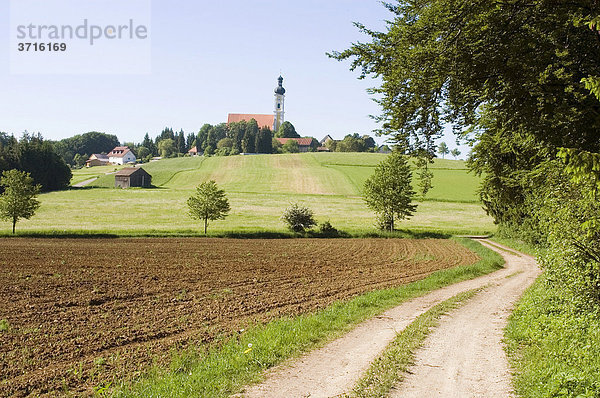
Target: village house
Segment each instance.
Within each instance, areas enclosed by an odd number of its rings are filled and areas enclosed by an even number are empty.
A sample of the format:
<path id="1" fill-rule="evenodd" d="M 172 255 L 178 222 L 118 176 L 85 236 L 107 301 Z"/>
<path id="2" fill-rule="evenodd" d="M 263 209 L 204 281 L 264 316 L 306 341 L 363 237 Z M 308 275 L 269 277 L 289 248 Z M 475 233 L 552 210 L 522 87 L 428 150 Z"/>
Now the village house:
<path id="1" fill-rule="evenodd" d="M 105 154 L 92 154 L 86 162 L 86 167 L 100 166 L 104 166 L 108 164 L 109 163 L 109 159 L 107 155 Z"/>
<path id="2" fill-rule="evenodd" d="M 122 169 L 115 174 L 115 187 L 125 188 L 136 187 L 151 187 L 151 175 L 142 168 L 138 167 L 128 167 Z"/>
<path id="3" fill-rule="evenodd" d="M 201 153 L 198 149 L 197 146 L 193 146 L 188 152 L 189 155 L 192 156 L 197 156 L 201 155 Z"/>
<path id="4" fill-rule="evenodd" d="M 126 145 L 121 147 L 115 147 L 108 155 L 109 163 L 114 164 L 121 165 L 136 161 L 136 157 Z"/>
<path id="5" fill-rule="evenodd" d="M 333 141 L 333 139 L 329 134 L 325 136 L 319 143 L 321 147 L 325 147 L 329 141 Z"/>

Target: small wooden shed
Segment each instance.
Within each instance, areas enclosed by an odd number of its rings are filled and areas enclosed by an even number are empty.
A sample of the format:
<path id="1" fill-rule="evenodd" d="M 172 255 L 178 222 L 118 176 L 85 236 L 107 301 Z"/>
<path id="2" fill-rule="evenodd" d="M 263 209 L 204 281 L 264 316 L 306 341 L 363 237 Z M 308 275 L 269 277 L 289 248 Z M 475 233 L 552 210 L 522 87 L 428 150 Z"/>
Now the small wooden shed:
<path id="1" fill-rule="evenodd" d="M 151 187 L 151 175 L 141 168 L 137 167 L 129 167 L 122 169 L 115 174 L 115 187 L 127 188 L 134 187 Z"/>

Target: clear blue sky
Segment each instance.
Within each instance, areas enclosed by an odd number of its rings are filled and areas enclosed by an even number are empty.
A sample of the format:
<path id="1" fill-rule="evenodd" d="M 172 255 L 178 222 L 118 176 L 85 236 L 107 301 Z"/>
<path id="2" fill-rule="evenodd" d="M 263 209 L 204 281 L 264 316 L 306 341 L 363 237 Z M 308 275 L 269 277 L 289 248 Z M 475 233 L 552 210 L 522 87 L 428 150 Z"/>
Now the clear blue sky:
<path id="1" fill-rule="evenodd" d="M 385 19 L 392 16 L 377 0 L 226 0 L 221 1 L 153 0 L 151 24 L 152 73 L 145 75 L 11 75 L 9 69 L 9 42 L 7 33 L 0 35 L 0 70 L 0 130 L 18 135 L 25 130 L 42 133 L 47 139 L 59 139 L 90 131 L 99 131 L 117 135 L 121 141 L 141 141 L 145 133 L 155 136 L 166 126 L 189 133 L 198 131 L 202 124 L 226 122 L 227 113 L 273 113 L 273 90 L 280 72 L 285 79 L 286 97 L 286 119 L 293 123 L 300 134 L 320 139 L 327 133 L 338 139 L 349 133 L 369 134 L 378 126 L 368 117 L 380 111 L 365 90 L 378 82 L 373 80 L 357 80 L 358 73 L 349 72 L 349 62 L 342 63 L 328 58 L 325 53 L 332 50 L 343 50 L 353 42 L 369 40 L 352 25 L 352 21 L 359 21 L 374 29 L 385 29 Z M 8 32 L 9 16 L 9 1 L 1 1 L 0 6 L 0 32 Z M 451 149 L 456 146 L 451 132 L 445 139 Z"/>

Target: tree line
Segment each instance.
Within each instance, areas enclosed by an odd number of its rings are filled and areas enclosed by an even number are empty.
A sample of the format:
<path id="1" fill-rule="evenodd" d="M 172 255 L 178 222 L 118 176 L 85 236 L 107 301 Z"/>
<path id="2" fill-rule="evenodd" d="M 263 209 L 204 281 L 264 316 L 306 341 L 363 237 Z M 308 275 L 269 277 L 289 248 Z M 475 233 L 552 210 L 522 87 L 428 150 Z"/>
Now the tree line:
<path id="1" fill-rule="evenodd" d="M 54 146 L 51 142 L 44 140 L 42 136 L 38 134 L 30 134 L 25 132 L 19 140 L 10 134 L 0 132 L 0 174 L 4 171 L 16 169 L 30 174 L 35 184 L 40 185 L 40 190 L 45 192 L 50 191 L 64 189 L 68 187 L 72 176 L 71 170 L 60 155 L 56 152 Z"/>

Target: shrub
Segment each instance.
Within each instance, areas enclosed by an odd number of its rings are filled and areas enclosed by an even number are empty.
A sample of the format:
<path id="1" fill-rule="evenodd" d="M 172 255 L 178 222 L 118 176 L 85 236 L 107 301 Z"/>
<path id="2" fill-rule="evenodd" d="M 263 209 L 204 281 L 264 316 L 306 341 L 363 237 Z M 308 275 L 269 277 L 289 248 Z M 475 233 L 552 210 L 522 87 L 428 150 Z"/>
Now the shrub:
<path id="1" fill-rule="evenodd" d="M 319 232 L 324 235 L 327 236 L 336 236 L 340 233 L 339 232 L 335 227 L 333 227 L 329 221 L 325 221 L 319 225 Z"/>
<path id="2" fill-rule="evenodd" d="M 288 226 L 289 229 L 295 232 L 303 232 L 306 230 L 311 228 L 317 224 L 314 218 L 314 214 L 312 210 L 308 208 L 295 203 L 293 204 L 285 210 L 281 218 Z"/>

